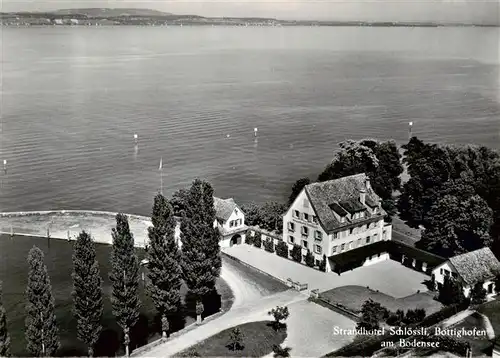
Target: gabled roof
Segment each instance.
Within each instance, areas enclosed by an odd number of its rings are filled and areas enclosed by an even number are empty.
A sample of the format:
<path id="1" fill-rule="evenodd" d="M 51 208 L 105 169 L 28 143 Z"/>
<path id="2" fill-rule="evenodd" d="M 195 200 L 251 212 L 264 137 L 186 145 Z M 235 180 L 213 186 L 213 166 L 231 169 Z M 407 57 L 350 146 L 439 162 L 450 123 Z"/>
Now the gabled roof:
<path id="1" fill-rule="evenodd" d="M 334 180 L 310 184 L 305 187 L 305 191 L 315 211 L 317 217 L 326 232 L 331 232 L 342 227 L 351 225 L 355 223 L 362 222 L 375 217 L 384 217 L 386 213 L 382 209 L 376 214 L 367 213 L 363 219 L 351 220 L 347 219 L 344 223 L 340 223 L 333 212 L 342 212 L 338 207 L 339 205 L 344 211 L 348 208 L 342 207 L 342 202 L 351 208 L 356 208 L 363 205 L 359 202 L 360 190 L 366 189 L 365 203 L 369 202 L 378 207 L 380 200 L 371 187 L 366 188 L 366 182 L 368 178 L 364 173 L 349 176 Z"/>
<path id="2" fill-rule="evenodd" d="M 216 212 L 216 218 L 223 221 L 223 222 L 227 221 L 236 208 L 237 209 L 241 212 L 241 210 L 234 201 L 233 198 L 223 199 L 215 197 L 214 198 L 214 205 Z"/>
<path id="3" fill-rule="evenodd" d="M 489 248 L 486 247 L 481 249 L 459 255 L 449 258 L 450 262 L 456 270 L 459 275 L 467 285 L 473 285 L 479 282 L 483 282 L 494 277 L 500 273 L 500 263 L 498 260 Z"/>

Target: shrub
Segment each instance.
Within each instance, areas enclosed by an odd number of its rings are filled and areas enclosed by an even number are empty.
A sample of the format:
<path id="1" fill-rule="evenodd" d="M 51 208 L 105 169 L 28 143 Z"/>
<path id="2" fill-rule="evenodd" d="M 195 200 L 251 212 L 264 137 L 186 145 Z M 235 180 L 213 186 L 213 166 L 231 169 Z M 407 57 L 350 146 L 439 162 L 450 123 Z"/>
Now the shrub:
<path id="1" fill-rule="evenodd" d="M 439 290 L 438 300 L 446 305 L 456 304 L 464 301 L 465 299 L 462 286 L 458 281 L 445 275 L 444 281 Z"/>
<path id="2" fill-rule="evenodd" d="M 324 253 L 323 258 L 319 265 L 319 270 L 323 272 L 326 272 L 326 256 Z"/>
<path id="3" fill-rule="evenodd" d="M 308 249 L 307 253 L 305 257 L 305 262 L 308 267 L 314 267 L 315 261 L 314 256 L 309 249 Z"/>
<path id="4" fill-rule="evenodd" d="M 253 245 L 258 248 L 261 248 L 262 244 L 262 238 L 261 233 L 257 232 L 256 232 L 254 237 L 253 240 Z"/>
<path id="5" fill-rule="evenodd" d="M 470 293 L 472 304 L 480 304 L 486 301 L 486 291 L 483 286 L 483 282 L 479 282 L 474 285 L 474 286 Z"/>
<path id="6" fill-rule="evenodd" d="M 281 257 L 285 258 L 289 258 L 288 245 L 287 243 L 283 241 L 279 241 L 277 245 L 276 246 L 276 254 Z"/>
<path id="7" fill-rule="evenodd" d="M 278 306 L 267 313 L 273 317 L 275 321 L 274 324 L 276 330 L 279 330 L 283 325 L 282 321 L 285 321 L 289 316 L 289 311 L 287 306 Z"/>
<path id="8" fill-rule="evenodd" d="M 263 243 L 263 244 L 265 251 L 272 253 L 274 253 L 275 252 L 273 239 L 271 238 L 267 238 Z"/>
<path id="9" fill-rule="evenodd" d="M 248 231 L 246 235 L 245 242 L 245 243 L 249 245 L 253 245 L 253 241 L 254 237 L 252 236 L 250 231 Z"/>
<path id="10" fill-rule="evenodd" d="M 290 347 L 282 347 L 279 345 L 273 345 L 273 353 L 274 351 L 273 357 L 276 358 L 283 358 L 290 357 L 290 353 L 291 349 Z"/>
<path id="11" fill-rule="evenodd" d="M 243 341 L 244 336 L 240 328 L 236 327 L 232 329 L 230 336 L 228 345 L 227 345 L 229 349 L 233 351 L 238 350 L 240 350 L 244 348 Z"/>
<path id="12" fill-rule="evenodd" d="M 294 261 L 301 263 L 302 261 L 302 248 L 300 245 L 296 244 L 295 244 L 292 249 L 291 252 L 291 256 Z"/>

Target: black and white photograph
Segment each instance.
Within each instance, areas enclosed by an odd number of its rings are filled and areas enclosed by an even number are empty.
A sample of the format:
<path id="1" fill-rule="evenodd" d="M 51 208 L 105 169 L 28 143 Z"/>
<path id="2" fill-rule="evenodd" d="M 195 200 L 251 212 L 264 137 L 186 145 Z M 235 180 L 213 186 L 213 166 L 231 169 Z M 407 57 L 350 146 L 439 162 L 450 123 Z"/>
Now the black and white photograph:
<path id="1" fill-rule="evenodd" d="M 388 357 L 500 357 L 500 0 L 0 0 L 0 357 L 261 357 L 265 358 Z"/>

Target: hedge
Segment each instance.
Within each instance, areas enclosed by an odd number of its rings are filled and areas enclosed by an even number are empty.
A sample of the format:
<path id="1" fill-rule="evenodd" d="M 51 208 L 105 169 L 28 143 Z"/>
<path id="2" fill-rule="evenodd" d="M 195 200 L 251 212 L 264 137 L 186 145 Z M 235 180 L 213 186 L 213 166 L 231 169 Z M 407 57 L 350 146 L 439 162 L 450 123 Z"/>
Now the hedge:
<path id="1" fill-rule="evenodd" d="M 263 243 L 263 244 L 265 251 L 272 253 L 276 252 L 275 251 L 274 246 L 274 240 L 271 238 L 267 238 Z"/>
<path id="2" fill-rule="evenodd" d="M 279 241 L 277 245 L 276 246 L 276 254 L 281 257 L 289 259 L 288 250 L 288 245 L 283 241 Z"/>
<path id="3" fill-rule="evenodd" d="M 262 237 L 260 233 L 258 232 L 256 232 L 254 237 L 253 238 L 253 245 L 258 248 L 261 248 L 262 244 Z"/>

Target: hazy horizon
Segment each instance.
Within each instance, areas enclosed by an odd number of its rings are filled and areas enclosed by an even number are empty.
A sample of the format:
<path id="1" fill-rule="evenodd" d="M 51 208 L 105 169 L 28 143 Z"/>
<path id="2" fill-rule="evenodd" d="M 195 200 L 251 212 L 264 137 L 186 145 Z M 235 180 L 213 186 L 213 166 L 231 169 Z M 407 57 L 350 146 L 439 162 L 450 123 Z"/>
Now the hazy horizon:
<path id="1" fill-rule="evenodd" d="M 486 24 L 500 24 L 500 0 L 479 1 L 467 0 L 422 0 L 418 2 L 407 0 L 384 1 L 380 0 L 362 1 L 349 1 L 321 0 L 315 1 L 299 0 L 295 1 L 285 0 L 221 0 L 217 1 L 207 0 L 132 1 L 122 0 L 78 0 L 74 1 L 52 0 L 21 1 L 17 0 L 1 0 L 0 11 L 4 12 L 23 11 L 50 11 L 62 9 L 81 8 L 144 8 L 179 14 L 188 14 L 215 17 L 268 17 L 282 19 L 308 20 L 312 19 L 323 20 L 356 21 L 414 21 L 437 22 L 452 22 Z"/>

